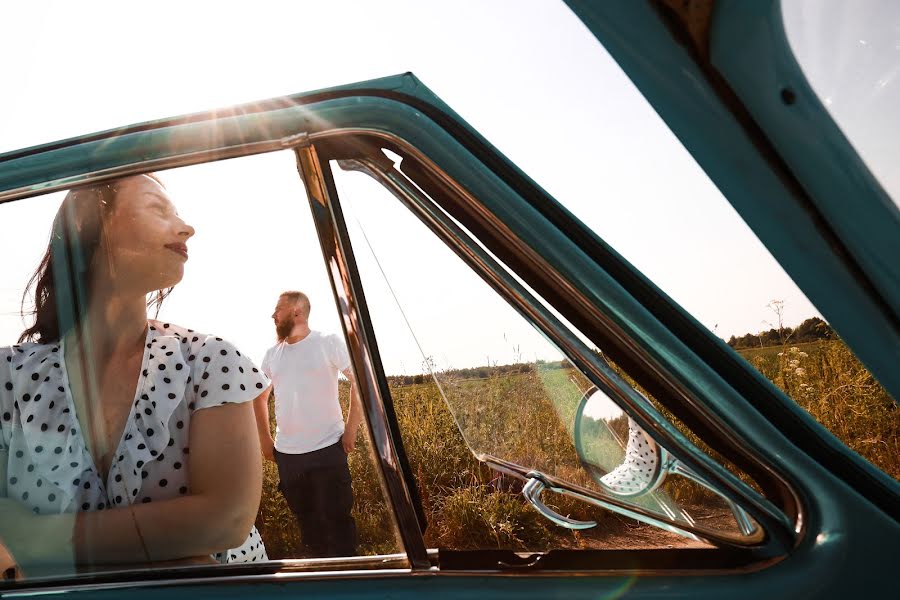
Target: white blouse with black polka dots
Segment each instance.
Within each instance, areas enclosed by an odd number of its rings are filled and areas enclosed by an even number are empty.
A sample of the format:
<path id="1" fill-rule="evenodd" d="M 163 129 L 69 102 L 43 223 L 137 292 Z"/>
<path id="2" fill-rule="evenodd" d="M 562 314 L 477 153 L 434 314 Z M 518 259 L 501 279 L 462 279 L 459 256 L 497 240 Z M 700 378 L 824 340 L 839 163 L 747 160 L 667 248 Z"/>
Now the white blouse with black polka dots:
<path id="1" fill-rule="evenodd" d="M 150 321 L 135 398 L 105 482 L 100 477 L 82 435 L 72 399 L 61 344 L 24 343 L 0 349 L 0 459 L 6 458 L 7 495 L 40 514 L 98 510 L 166 499 L 189 493 L 188 469 L 190 420 L 195 411 L 228 403 L 250 402 L 270 384 L 267 378 L 229 342 L 174 325 Z M 264 544 L 254 526 L 244 545 L 215 556 L 224 562 L 266 561 Z"/>

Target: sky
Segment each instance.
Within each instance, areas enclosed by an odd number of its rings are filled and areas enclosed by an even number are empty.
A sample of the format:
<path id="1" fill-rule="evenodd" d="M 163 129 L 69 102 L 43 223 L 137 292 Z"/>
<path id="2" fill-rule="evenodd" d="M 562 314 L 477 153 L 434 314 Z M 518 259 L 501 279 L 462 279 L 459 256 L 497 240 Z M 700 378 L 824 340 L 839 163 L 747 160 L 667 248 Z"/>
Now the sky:
<path id="1" fill-rule="evenodd" d="M 475 2 L 258 2 L 247 6 L 201 2 L 112 3 L 20 2 L 0 5 L 0 53 L 6 92 L 0 96 L 0 152 L 134 123 L 411 71 L 512 160 L 720 338 L 767 329 L 777 322 L 769 302 L 784 300 L 784 324 L 794 325 L 818 313 L 788 278 L 598 42 L 563 3 L 550 0 Z M 184 280 L 163 308 L 162 318 L 225 336 L 258 361 L 274 339 L 271 311 L 281 290 L 307 290 L 313 302 L 312 326 L 329 332 L 340 330 L 304 192 L 290 153 L 280 152 L 161 173 L 181 214 L 196 228 Z M 360 173 L 337 174 L 387 373 L 421 373 L 424 354 L 440 369 L 553 357 L 553 350 L 414 222 L 386 193 Z M 0 266 L 0 339 L 13 341 L 22 329 L 18 309 L 22 288 L 44 249 L 51 221 L 62 196 L 56 194 L 0 207 L 0 248 L 6 258 Z"/>

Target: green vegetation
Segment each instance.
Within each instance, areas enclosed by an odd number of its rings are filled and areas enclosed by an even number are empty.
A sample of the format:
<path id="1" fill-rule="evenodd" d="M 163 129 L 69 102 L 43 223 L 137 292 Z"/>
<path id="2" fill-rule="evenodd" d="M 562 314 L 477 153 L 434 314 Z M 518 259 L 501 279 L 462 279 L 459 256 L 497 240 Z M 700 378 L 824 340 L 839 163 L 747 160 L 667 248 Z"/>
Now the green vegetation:
<path id="1" fill-rule="evenodd" d="M 431 378 L 390 377 L 390 388 L 404 443 L 428 521 L 426 545 L 456 549 L 503 548 L 538 550 L 554 547 L 610 547 L 615 539 L 643 547 L 673 544 L 671 536 L 565 496 L 546 494 L 544 500 L 560 513 L 598 521 L 598 527 L 580 532 L 567 531 L 548 522 L 522 500 L 520 481 L 498 473 L 479 463 L 471 452 L 490 454 L 551 473 L 586 487 L 596 487 L 575 454 L 571 435 L 576 407 L 588 384 L 575 370 L 557 362 L 463 370 L 437 374 L 447 398 L 446 404 Z M 894 477 L 900 480 L 900 425 L 896 405 L 838 338 L 807 343 L 739 350 L 748 361 L 854 450 Z M 367 436 L 363 435 L 350 460 L 361 555 L 401 551 L 391 514 L 386 506 Z M 304 557 L 296 524 L 277 488 L 277 469 L 266 463 L 262 501 L 257 523 L 271 558 Z M 714 505 L 715 498 L 683 480 L 671 477 L 664 487 L 668 496 L 702 519 L 725 513 Z M 628 430 L 620 417 L 611 424 L 620 436 Z M 342 385 L 342 401 L 346 407 L 347 387 Z"/>

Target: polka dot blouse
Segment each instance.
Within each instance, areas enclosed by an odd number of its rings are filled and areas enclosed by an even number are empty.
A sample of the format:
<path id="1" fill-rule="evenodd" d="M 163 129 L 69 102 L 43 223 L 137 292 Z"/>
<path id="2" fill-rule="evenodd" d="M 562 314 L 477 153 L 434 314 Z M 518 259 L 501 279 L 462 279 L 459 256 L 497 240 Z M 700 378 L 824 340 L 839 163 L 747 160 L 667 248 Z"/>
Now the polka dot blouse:
<path id="1" fill-rule="evenodd" d="M 135 398 L 105 482 L 101 479 L 82 435 L 72 399 L 61 344 L 24 343 L 0 349 L 0 460 L 6 459 L 7 495 L 40 514 L 99 510 L 172 498 L 190 493 L 188 475 L 190 422 L 194 412 L 219 405 L 251 401 L 269 385 L 266 377 L 232 345 L 222 339 L 172 325 L 150 321 Z M 216 555 L 223 562 L 266 560 L 265 549 L 255 527 L 242 546 Z"/>

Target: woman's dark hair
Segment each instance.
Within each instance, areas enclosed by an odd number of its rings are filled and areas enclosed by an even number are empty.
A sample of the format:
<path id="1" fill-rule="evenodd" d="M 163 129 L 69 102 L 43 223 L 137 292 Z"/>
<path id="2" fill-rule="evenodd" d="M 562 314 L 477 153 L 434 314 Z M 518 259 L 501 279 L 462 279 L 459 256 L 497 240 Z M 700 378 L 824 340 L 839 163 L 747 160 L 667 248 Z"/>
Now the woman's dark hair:
<path id="1" fill-rule="evenodd" d="M 95 257 L 105 236 L 106 221 L 115 203 L 118 192 L 117 186 L 124 178 L 114 180 L 71 189 L 65 197 L 55 217 L 47 249 L 38 267 L 30 279 L 23 294 L 21 309 L 23 317 L 27 314 L 34 315 L 34 324 L 24 330 L 18 342 L 29 341 L 48 343 L 57 341 L 70 330 L 81 324 L 92 296 L 91 283 Z M 150 293 L 147 303 L 148 307 L 155 306 L 157 312 L 172 288 Z M 34 306 L 32 311 L 26 313 L 25 302 L 33 288 Z M 163 186 L 156 174 L 143 174 Z"/>

